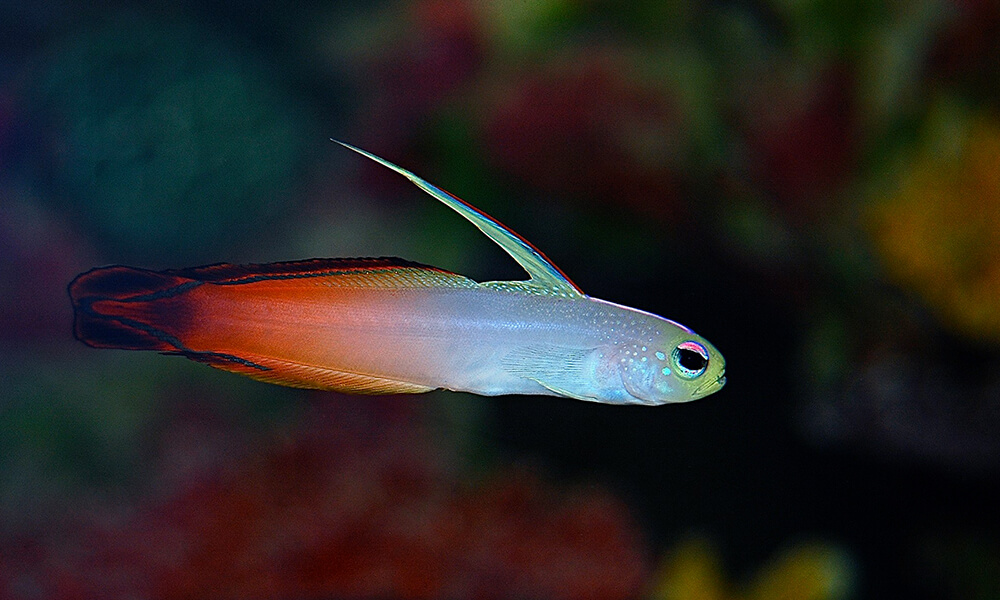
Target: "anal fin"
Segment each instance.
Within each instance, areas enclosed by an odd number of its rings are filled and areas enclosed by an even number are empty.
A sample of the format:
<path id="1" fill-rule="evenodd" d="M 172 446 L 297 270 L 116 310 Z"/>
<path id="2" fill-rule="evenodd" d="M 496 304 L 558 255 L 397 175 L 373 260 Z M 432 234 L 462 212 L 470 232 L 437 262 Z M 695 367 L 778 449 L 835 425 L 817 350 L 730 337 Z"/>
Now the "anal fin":
<path id="1" fill-rule="evenodd" d="M 527 377 L 530 379 L 559 396 L 585 401 L 596 402 L 601 401 L 595 396 L 587 396 L 580 394 L 558 387 L 552 383 L 535 377 Z"/>
<path id="2" fill-rule="evenodd" d="M 291 387 L 323 390 L 354 394 L 381 395 L 415 393 L 423 393 L 436 389 L 429 386 L 370 375 L 350 372 L 261 356 L 242 356 L 238 357 L 219 353 L 193 353 L 182 353 L 191 359 L 208 364 L 219 369 L 237 373 L 264 382 Z"/>

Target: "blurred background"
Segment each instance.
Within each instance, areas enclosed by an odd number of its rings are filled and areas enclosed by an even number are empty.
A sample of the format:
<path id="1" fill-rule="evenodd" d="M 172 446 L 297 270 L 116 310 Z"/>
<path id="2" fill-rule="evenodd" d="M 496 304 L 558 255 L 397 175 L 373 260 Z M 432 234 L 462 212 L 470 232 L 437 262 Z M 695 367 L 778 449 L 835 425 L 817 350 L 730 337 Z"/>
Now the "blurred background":
<path id="1" fill-rule="evenodd" d="M 689 2 L 578 0 L 371 0 L 283 4 L 254 1 L 52 2 L 5 1 L 0 9 L 0 598 L 537 599 L 697 599 L 1000 598 L 1000 530 L 996 517 L 1000 463 L 1000 4 L 994 0 L 784 0 Z M 605 406 L 543 397 L 486 398 L 443 392 L 411 397 L 368 398 L 278 388 L 157 354 L 93 350 L 73 340 L 66 284 L 79 272 L 112 262 L 153 268 L 346 256 L 400 256 L 485 280 L 523 277 L 516 264 L 465 221 L 400 179 L 327 140 L 345 139 L 412 170 L 502 220 L 546 252 L 588 294 L 678 319 L 711 340 L 727 357 L 729 384 L 701 402 L 655 408 Z"/>

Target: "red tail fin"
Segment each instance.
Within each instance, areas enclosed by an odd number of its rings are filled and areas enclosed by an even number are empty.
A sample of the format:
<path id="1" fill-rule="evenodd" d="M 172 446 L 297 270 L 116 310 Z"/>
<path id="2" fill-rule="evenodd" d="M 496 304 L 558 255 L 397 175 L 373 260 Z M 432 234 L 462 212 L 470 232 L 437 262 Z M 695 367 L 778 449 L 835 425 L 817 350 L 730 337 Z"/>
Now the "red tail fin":
<path id="1" fill-rule="evenodd" d="M 77 339 L 93 347 L 180 352 L 188 351 L 178 337 L 183 330 L 188 310 L 183 297 L 185 292 L 202 283 L 170 272 L 157 272 L 122 266 L 112 266 L 93 269 L 76 277 L 69 285 L 69 293 L 74 310 L 74 333 Z"/>

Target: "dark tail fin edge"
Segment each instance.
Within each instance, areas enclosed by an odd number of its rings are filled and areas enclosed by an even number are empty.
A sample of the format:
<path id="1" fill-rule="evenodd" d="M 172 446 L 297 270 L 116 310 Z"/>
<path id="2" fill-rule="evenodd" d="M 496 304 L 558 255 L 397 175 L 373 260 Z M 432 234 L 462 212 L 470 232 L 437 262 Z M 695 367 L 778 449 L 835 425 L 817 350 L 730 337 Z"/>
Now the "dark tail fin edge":
<path id="1" fill-rule="evenodd" d="M 183 344 L 174 336 L 162 330 L 153 317 L 158 311 L 175 310 L 177 303 L 168 301 L 200 283 L 178 275 L 122 266 L 98 267 L 77 276 L 67 287 L 74 311 L 74 334 L 77 339 L 91 347 L 165 351 L 185 351 Z"/>

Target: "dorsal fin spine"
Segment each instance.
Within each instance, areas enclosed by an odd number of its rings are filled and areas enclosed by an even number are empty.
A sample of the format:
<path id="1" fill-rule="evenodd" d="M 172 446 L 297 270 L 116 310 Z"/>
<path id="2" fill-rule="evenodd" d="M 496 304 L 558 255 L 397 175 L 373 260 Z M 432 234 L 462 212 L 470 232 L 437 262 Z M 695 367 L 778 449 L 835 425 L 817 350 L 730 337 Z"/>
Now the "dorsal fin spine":
<path id="1" fill-rule="evenodd" d="M 539 250 L 521 236 L 495 219 L 454 195 L 433 185 L 409 171 L 366 151 L 341 141 L 333 139 L 331 140 L 364 156 L 404 176 L 421 189 L 457 212 L 472 223 L 482 232 L 499 245 L 525 269 L 530 277 L 530 283 L 550 293 L 567 296 L 584 296 L 583 292 L 550 260 Z"/>

